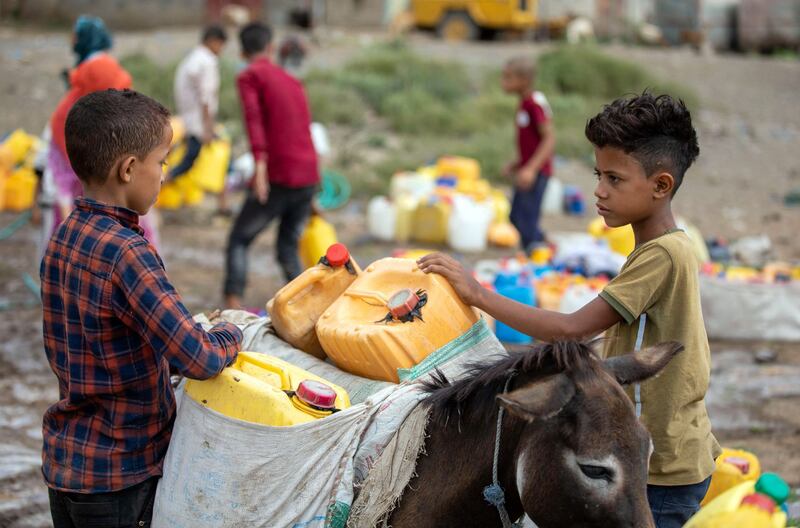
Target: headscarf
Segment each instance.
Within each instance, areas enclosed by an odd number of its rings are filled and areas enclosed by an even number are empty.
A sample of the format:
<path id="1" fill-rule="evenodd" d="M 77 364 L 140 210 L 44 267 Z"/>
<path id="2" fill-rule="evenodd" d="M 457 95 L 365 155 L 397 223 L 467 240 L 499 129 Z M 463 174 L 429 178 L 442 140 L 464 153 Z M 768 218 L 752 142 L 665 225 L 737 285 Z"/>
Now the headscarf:
<path id="1" fill-rule="evenodd" d="M 80 16 L 77 20 L 74 28 L 75 38 L 75 43 L 72 50 L 78 55 L 76 65 L 82 62 L 91 55 L 96 52 L 106 50 L 112 48 L 112 38 L 105 25 L 102 19 L 96 17 L 86 16 Z"/>

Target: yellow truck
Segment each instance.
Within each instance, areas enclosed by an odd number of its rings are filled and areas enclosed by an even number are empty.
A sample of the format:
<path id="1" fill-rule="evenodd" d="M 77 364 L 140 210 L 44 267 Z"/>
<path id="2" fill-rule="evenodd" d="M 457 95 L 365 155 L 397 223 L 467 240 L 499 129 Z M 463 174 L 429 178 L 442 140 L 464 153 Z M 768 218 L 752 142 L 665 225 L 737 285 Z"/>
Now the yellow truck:
<path id="1" fill-rule="evenodd" d="M 476 39 L 485 34 L 490 34 L 496 31 L 512 31 L 523 32 L 535 29 L 537 21 L 537 0 L 411 0 L 411 9 L 415 26 L 426 29 L 434 29 L 439 37 L 449 40 L 465 40 Z"/>

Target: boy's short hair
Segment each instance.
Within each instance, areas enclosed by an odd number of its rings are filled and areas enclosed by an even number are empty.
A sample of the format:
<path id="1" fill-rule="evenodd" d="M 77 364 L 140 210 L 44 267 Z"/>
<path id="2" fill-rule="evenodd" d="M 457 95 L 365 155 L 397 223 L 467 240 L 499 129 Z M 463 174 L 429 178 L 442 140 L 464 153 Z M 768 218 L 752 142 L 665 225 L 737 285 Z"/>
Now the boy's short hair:
<path id="1" fill-rule="evenodd" d="M 681 185 L 685 173 L 699 154 L 697 135 L 692 123 L 690 113 L 683 101 L 666 94 L 655 96 L 646 91 L 639 95 L 627 98 L 620 98 L 605 106 L 601 112 L 587 122 L 585 129 L 585 135 L 590 142 L 597 147 L 616 147 L 630 155 L 640 163 L 648 177 L 661 169 L 670 172 L 675 180 L 674 194 Z"/>
<path id="2" fill-rule="evenodd" d="M 272 31 L 269 26 L 259 22 L 255 22 L 247 25 L 240 31 L 239 36 L 243 54 L 249 56 L 259 53 L 265 50 L 271 42 L 272 38 Z"/>
<path id="3" fill-rule="evenodd" d="M 156 101 L 135 91 L 110 89 L 92 93 L 80 98 L 73 106 L 67 116 L 65 127 L 66 149 L 71 166 L 80 180 L 86 183 L 101 184 L 105 182 L 114 165 L 122 157 L 132 155 L 143 160 L 164 138 L 164 131 L 169 122 L 170 113 L 165 107 Z"/>
<path id="4" fill-rule="evenodd" d="M 207 42 L 210 40 L 218 40 L 223 42 L 227 41 L 228 37 L 227 33 L 224 27 L 218 24 L 213 24 L 206 27 L 203 32 L 201 42 Z"/>
<path id="5" fill-rule="evenodd" d="M 516 75 L 532 83 L 535 79 L 536 73 L 536 68 L 535 61 L 527 57 L 518 56 L 510 59 L 506 62 L 505 68 L 507 69 Z"/>

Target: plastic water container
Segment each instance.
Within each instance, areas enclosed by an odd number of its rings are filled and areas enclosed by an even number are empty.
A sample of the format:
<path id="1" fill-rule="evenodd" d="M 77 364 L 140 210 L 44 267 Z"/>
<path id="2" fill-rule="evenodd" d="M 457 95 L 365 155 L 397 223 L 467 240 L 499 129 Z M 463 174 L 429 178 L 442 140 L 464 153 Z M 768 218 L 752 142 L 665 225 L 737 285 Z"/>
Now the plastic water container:
<path id="1" fill-rule="evenodd" d="M 436 167 L 438 174 L 441 176 L 449 175 L 454 176 L 458 179 L 477 180 L 480 178 L 480 165 L 476 159 L 457 156 L 443 156 L 438 161 Z"/>
<path id="2" fill-rule="evenodd" d="M 183 203 L 183 194 L 176 184 L 173 182 L 169 182 L 163 184 L 159 193 L 155 206 L 161 209 L 170 210 L 174 210 L 180 208 Z"/>
<path id="3" fill-rule="evenodd" d="M 389 241 L 394 240 L 396 231 L 397 209 L 385 196 L 376 196 L 370 200 L 367 210 L 367 223 L 368 231 L 372 237 L 382 241 Z"/>
<path id="4" fill-rule="evenodd" d="M 444 278 L 434 274 L 426 274 L 419 270 L 414 260 L 387 258 L 372 263 L 324 313 L 317 324 L 317 333 L 320 343 L 330 359 L 340 368 L 350 373 L 372 379 L 399 382 L 398 369 L 410 368 L 424 360 L 428 355 L 468 331 L 478 320 L 478 315 L 472 308 L 464 304 Z"/>
<path id="5" fill-rule="evenodd" d="M 533 289 L 528 285 L 522 283 L 518 274 L 500 272 L 497 276 L 494 283 L 497 293 L 505 297 L 512 299 L 528 306 L 536 306 L 535 298 Z M 525 334 L 514 329 L 498 320 L 495 324 L 495 333 L 498 339 L 502 342 L 516 344 L 527 344 L 532 342 L 532 338 Z"/>
<path id="6" fill-rule="evenodd" d="M 416 198 L 411 196 L 403 196 L 395 201 L 396 212 L 395 229 L 395 240 L 399 242 L 408 242 L 412 236 L 414 228 L 414 218 L 420 201 Z"/>
<path id="7" fill-rule="evenodd" d="M 35 198 L 38 179 L 32 169 L 28 167 L 22 167 L 11 173 L 11 175 L 4 180 L 3 192 L 0 198 L 0 210 L 21 211 L 29 209 L 33 206 Z"/>
<path id="8" fill-rule="evenodd" d="M 716 459 L 716 469 L 712 476 L 712 480 L 707 493 L 700 506 L 704 506 L 726 491 L 744 482 L 757 480 L 761 473 L 759 460 L 754 454 L 747 451 L 723 448 L 723 453 Z"/>
<path id="9" fill-rule="evenodd" d="M 174 188 L 180 193 L 182 205 L 189 206 L 194 206 L 199 204 L 203 201 L 204 193 L 202 189 L 196 186 L 192 180 L 185 174 L 173 180 Z"/>
<path id="10" fill-rule="evenodd" d="M 491 193 L 491 198 L 494 210 L 494 221 L 500 223 L 509 223 L 511 205 L 509 200 L 502 191 L 496 190 Z"/>
<path id="11" fill-rule="evenodd" d="M 448 223 L 448 244 L 454 250 L 462 252 L 480 252 L 485 250 L 487 246 L 489 228 L 493 215 L 491 204 L 477 203 L 470 198 L 455 196 L 452 211 Z"/>
<path id="12" fill-rule="evenodd" d="M 756 481 L 750 480 L 733 487 L 720 495 L 703 507 L 685 524 L 683 528 L 733 528 L 737 527 L 758 528 L 782 528 L 786 526 L 787 516 L 781 507 L 789 497 L 790 488 L 778 475 L 771 473 L 765 473 Z M 761 509 L 765 513 L 757 514 L 750 509 Z"/>
<path id="13" fill-rule="evenodd" d="M 564 184 L 557 178 L 552 176 L 549 178 L 542 202 L 542 213 L 548 215 L 558 215 L 564 213 Z"/>
<path id="14" fill-rule="evenodd" d="M 394 175 L 391 180 L 390 185 L 390 198 L 393 202 L 397 202 L 403 197 L 413 197 L 419 200 L 428 196 L 434 191 L 436 186 L 434 177 L 427 173 L 415 172 L 402 172 Z"/>
<path id="15" fill-rule="evenodd" d="M 505 222 L 495 222 L 490 226 L 488 234 L 488 240 L 492 245 L 505 248 L 514 248 L 519 246 L 520 242 L 520 236 L 518 231 L 511 223 L 506 220 Z"/>
<path id="16" fill-rule="evenodd" d="M 490 198 L 492 191 L 490 183 L 488 181 L 481 179 L 474 180 L 464 179 L 459 179 L 457 185 L 457 190 L 458 192 L 469 196 L 478 201 L 482 201 Z"/>
<path id="17" fill-rule="evenodd" d="M 308 268 L 316 265 L 321 257 L 325 255 L 328 248 L 337 242 L 335 227 L 319 215 L 313 214 L 309 220 L 298 242 L 298 249 L 301 261 L 304 267 Z"/>
<path id="18" fill-rule="evenodd" d="M 418 205 L 414 215 L 413 230 L 412 238 L 419 242 L 434 244 L 442 244 L 446 242 L 448 235 L 449 222 L 452 206 L 443 200 L 433 198 Z"/>
<path id="19" fill-rule="evenodd" d="M 588 232 L 596 238 L 606 240 L 613 251 L 627 257 L 635 249 L 635 237 L 631 225 L 614 228 L 607 226 L 604 219 L 600 216 L 591 221 L 588 227 Z"/>
<path id="20" fill-rule="evenodd" d="M 171 146 L 177 145 L 182 142 L 185 136 L 186 128 L 183 119 L 179 116 L 174 115 L 169 117 L 169 123 L 172 130 L 172 135 Z"/>
<path id="21" fill-rule="evenodd" d="M 323 262 L 307 269 L 299 276 L 279 290 L 273 298 L 267 303 L 266 308 L 276 332 L 279 337 L 294 347 L 322 359 L 326 357 L 317 337 L 315 329 L 316 324 L 322 314 L 356 279 L 361 270 L 344 245 L 335 244 L 328 248 Z"/>
<path id="22" fill-rule="evenodd" d="M 272 356 L 251 352 L 240 352 L 236 361 L 217 376 L 207 380 L 188 380 L 185 385 L 185 394 L 197 402 L 226 416 L 244 421 L 273 426 L 291 426 L 330 416 L 333 412 L 350 407 L 349 396 L 345 390 L 311 373 Z"/>
<path id="23" fill-rule="evenodd" d="M 224 190 L 225 184 L 225 179 L 230 162 L 231 152 L 231 143 L 226 139 L 216 139 L 202 147 L 192 167 L 186 175 L 192 182 L 196 186 L 204 191 L 212 193 L 219 193 Z"/>
<path id="24" fill-rule="evenodd" d="M 577 186 L 567 185 L 564 188 L 564 209 L 567 214 L 577 216 L 582 216 L 585 212 L 585 202 L 583 194 Z"/>
<path id="25" fill-rule="evenodd" d="M 0 166 L 10 169 L 23 162 L 32 148 L 36 145 L 37 137 L 27 134 L 23 129 L 17 129 L 6 137 L 0 145 Z"/>

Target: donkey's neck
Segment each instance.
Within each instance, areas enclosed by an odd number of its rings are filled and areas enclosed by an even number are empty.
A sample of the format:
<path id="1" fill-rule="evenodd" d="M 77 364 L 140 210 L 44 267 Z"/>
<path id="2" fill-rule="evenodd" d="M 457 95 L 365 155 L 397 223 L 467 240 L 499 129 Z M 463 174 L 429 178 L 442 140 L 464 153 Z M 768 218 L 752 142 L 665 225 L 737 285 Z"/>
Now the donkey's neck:
<path id="1" fill-rule="evenodd" d="M 483 496 L 484 488 L 492 484 L 492 473 L 497 414 L 496 407 L 491 420 L 468 416 L 459 425 L 459 418 L 455 415 L 446 426 L 431 420 L 427 428 L 426 456 L 420 457 L 416 468 L 417 476 L 408 486 L 390 524 L 398 528 L 409 526 L 421 527 L 432 526 L 501 526 L 500 516 L 496 507 L 487 503 Z M 505 493 L 505 506 L 512 520 L 519 518 L 523 511 L 516 485 L 516 464 L 517 442 L 523 425 L 506 414 L 503 421 L 498 468 L 498 480 Z"/>

